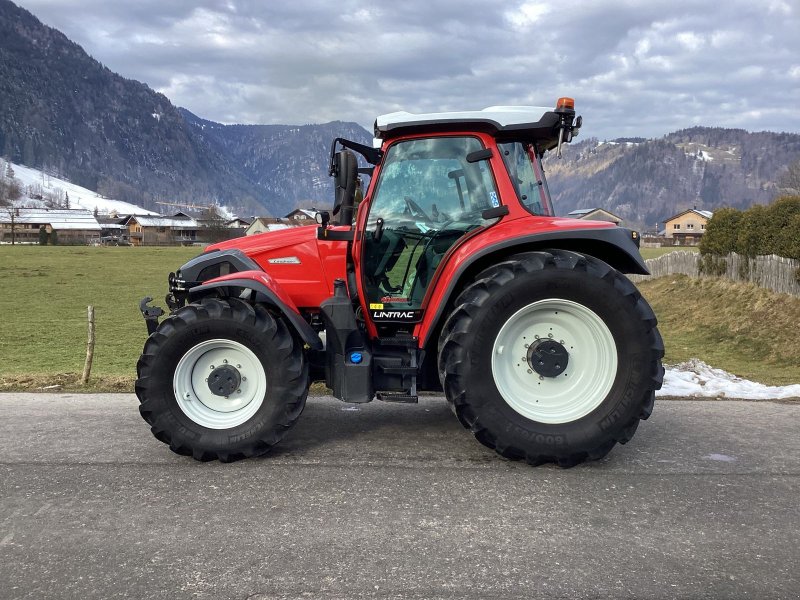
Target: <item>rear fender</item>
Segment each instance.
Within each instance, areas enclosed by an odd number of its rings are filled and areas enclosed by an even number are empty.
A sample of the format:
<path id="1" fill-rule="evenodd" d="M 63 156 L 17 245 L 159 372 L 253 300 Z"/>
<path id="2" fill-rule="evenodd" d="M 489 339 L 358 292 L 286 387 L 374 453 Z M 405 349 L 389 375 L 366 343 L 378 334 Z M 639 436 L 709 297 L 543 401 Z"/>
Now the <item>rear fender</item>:
<path id="1" fill-rule="evenodd" d="M 423 320 L 415 333 L 421 341 L 421 348 L 429 342 L 431 334 L 436 332 L 446 318 L 445 309 L 450 306 L 463 288 L 482 270 L 516 253 L 554 248 L 587 254 L 604 261 L 621 273 L 650 274 L 637 248 L 638 234 L 621 227 L 576 229 L 538 233 L 514 237 L 484 246 L 479 250 L 465 256 L 457 256 L 450 264 L 440 278 L 440 288 L 435 290 Z"/>
<path id="2" fill-rule="evenodd" d="M 201 285 L 190 288 L 189 293 L 190 300 L 194 300 L 226 290 L 239 289 L 248 289 L 254 292 L 256 301 L 271 306 L 282 313 L 304 342 L 314 349 L 319 350 L 323 349 L 323 344 L 317 333 L 302 316 L 289 296 L 276 280 L 266 272 L 258 270 L 250 270 L 233 273 L 209 280 Z"/>

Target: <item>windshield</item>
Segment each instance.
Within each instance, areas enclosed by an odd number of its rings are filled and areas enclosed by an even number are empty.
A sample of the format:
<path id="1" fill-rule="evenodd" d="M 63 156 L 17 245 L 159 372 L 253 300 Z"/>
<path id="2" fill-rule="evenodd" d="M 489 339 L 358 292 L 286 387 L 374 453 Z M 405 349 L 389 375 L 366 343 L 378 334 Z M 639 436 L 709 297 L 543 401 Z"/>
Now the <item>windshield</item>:
<path id="1" fill-rule="evenodd" d="M 532 144 L 525 144 L 521 142 L 498 143 L 508 173 L 520 203 L 529 211 L 535 215 L 550 216 L 554 215 L 548 189 L 545 179 L 540 157 L 538 157 Z"/>

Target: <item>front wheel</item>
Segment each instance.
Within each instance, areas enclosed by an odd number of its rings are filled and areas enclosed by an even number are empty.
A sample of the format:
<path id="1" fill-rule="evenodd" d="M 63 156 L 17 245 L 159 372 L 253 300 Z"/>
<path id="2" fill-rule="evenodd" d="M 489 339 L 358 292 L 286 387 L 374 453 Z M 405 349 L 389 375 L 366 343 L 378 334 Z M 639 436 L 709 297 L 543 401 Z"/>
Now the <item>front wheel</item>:
<path id="1" fill-rule="evenodd" d="M 604 457 L 617 442 L 626 443 L 633 435 L 641 419 L 646 419 L 652 410 L 655 391 L 661 386 L 663 346 L 652 310 L 628 279 L 600 260 L 571 252 L 554 250 L 519 254 L 480 273 L 456 300 L 456 307 L 445 324 L 439 346 L 439 369 L 445 393 L 460 421 L 475 434 L 477 439 L 507 458 L 526 460 L 533 465 L 553 461 L 564 467 Z"/>
<path id="2" fill-rule="evenodd" d="M 308 369 L 301 346 L 281 319 L 273 317 L 264 307 L 251 305 L 238 299 L 205 299 L 199 304 L 190 304 L 162 322 L 155 333 L 148 338 L 137 366 L 136 392 L 140 402 L 140 414 L 150 425 L 154 435 L 177 453 L 192 456 L 196 459 L 229 461 L 262 454 L 279 441 L 298 418 L 304 407 L 308 388 Z"/>

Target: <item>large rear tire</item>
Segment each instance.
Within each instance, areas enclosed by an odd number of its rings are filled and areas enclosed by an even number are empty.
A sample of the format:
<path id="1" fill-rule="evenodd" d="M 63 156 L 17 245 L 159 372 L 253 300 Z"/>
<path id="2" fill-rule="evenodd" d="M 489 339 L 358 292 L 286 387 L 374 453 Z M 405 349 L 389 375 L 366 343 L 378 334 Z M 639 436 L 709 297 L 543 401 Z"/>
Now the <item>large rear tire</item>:
<path id="1" fill-rule="evenodd" d="M 225 462 L 263 454 L 276 444 L 296 421 L 304 407 L 308 389 L 308 369 L 301 345 L 280 318 L 273 317 L 264 307 L 251 305 L 238 299 L 208 298 L 197 304 L 187 305 L 163 321 L 147 341 L 137 365 L 136 393 L 140 401 L 140 414 L 151 426 L 152 433 L 175 452 L 203 461 L 218 459 Z"/>
<path id="2" fill-rule="evenodd" d="M 604 457 L 617 442 L 624 444 L 632 438 L 641 419 L 647 419 L 652 411 L 655 391 L 662 386 L 664 347 L 653 311 L 628 279 L 599 259 L 572 252 L 552 250 L 517 255 L 480 273 L 458 298 L 455 307 L 444 326 L 439 344 L 439 375 L 448 400 L 461 423 L 473 432 L 479 441 L 509 459 L 523 459 L 534 465 L 552 461 L 564 467 Z"/>

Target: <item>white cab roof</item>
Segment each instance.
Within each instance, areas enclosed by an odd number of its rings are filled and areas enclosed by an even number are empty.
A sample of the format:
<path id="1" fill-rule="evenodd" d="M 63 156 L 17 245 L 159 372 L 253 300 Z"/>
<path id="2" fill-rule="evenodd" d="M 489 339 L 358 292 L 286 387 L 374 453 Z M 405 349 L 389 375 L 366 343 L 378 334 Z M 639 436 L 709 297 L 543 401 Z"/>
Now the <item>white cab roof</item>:
<path id="1" fill-rule="evenodd" d="M 400 127 L 429 124 L 467 122 L 483 122 L 495 124 L 499 128 L 540 122 L 545 113 L 552 112 L 554 108 L 531 106 L 493 106 L 477 111 L 465 111 L 415 114 L 401 111 L 378 116 L 375 124 L 376 130 L 381 132 Z"/>

